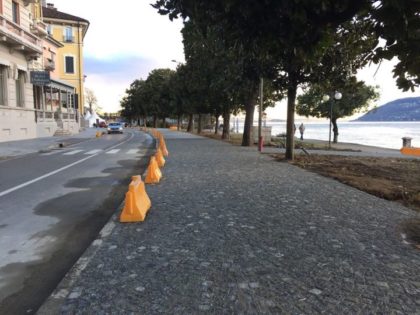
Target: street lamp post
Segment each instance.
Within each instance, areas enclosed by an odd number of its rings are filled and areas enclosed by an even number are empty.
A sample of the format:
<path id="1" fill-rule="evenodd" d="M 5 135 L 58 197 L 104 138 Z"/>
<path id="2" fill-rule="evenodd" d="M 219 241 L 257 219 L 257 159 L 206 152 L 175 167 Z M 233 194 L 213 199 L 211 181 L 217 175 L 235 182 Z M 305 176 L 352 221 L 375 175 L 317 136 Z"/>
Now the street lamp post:
<path id="1" fill-rule="evenodd" d="M 339 100 L 342 98 L 342 94 L 340 92 L 336 91 L 331 99 L 330 105 L 330 112 L 329 135 L 329 149 L 331 149 L 331 139 L 332 121 L 332 114 L 334 98 L 335 100 Z M 323 99 L 324 102 L 327 102 L 329 99 L 330 101 L 330 96 L 328 95 L 324 95 L 322 99 Z"/>
<path id="2" fill-rule="evenodd" d="M 263 79 L 261 76 L 260 81 L 260 102 L 259 111 L 258 130 L 258 151 L 261 152 L 262 152 L 263 148 L 263 144 L 262 127 L 262 122 L 263 104 Z"/>

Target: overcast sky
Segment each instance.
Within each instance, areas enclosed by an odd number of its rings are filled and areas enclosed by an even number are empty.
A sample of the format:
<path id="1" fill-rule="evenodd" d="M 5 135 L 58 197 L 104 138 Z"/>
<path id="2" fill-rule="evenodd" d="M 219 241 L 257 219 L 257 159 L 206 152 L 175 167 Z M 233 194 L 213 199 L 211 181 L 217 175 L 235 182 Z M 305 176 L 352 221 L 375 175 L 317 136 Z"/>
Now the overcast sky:
<path id="1" fill-rule="evenodd" d="M 177 65 L 170 60 L 184 61 L 182 39 L 180 32 L 182 25 L 181 21 L 172 22 L 165 16 L 161 16 L 150 5 L 154 0 L 120 0 L 116 2 L 110 2 L 98 0 L 49 0 L 58 10 L 84 18 L 90 21 L 90 26 L 85 38 L 84 51 L 85 72 L 87 76 L 85 86 L 93 90 L 97 97 L 99 104 L 105 112 L 114 112 L 119 110 L 119 102 L 125 91 L 133 80 L 140 78 L 146 79 L 149 72 L 154 69 L 169 67 L 174 69 Z M 390 63 L 384 62 L 380 67 L 375 77 L 373 75 L 377 69 L 375 65 L 360 72 L 359 78 L 365 80 L 368 84 L 379 85 L 381 96 L 378 105 L 403 97 L 420 96 L 420 91 L 404 93 L 397 89 L 391 72 L 392 68 Z M 274 109 L 268 110 L 269 118 L 285 118 L 285 105 L 281 104 Z"/>

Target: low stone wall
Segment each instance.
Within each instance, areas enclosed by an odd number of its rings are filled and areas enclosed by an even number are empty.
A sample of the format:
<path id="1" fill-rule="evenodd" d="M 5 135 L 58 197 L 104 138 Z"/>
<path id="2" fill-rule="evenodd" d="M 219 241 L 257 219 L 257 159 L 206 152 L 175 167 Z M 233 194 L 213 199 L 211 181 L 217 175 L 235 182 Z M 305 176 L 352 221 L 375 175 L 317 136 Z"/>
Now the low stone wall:
<path id="1" fill-rule="evenodd" d="M 23 108 L 10 108 L 2 107 L 0 110 L 0 142 L 20 140 L 35 138 L 36 136 L 36 125 L 35 120 L 34 111 Z"/>

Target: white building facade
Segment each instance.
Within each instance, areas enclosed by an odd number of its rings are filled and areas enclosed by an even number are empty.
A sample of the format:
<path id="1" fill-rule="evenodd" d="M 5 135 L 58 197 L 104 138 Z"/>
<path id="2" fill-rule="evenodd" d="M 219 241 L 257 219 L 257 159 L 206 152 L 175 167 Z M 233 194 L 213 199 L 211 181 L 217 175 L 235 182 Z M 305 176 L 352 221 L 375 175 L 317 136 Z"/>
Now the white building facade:
<path id="1" fill-rule="evenodd" d="M 33 85 L 31 81 L 31 71 L 45 71 L 50 60 L 44 57 L 45 53 L 47 36 L 46 26 L 42 20 L 41 5 L 39 0 L 0 0 L 0 142 L 28 139 L 45 136 L 50 136 L 68 126 L 75 134 L 79 131 L 76 114 L 69 110 L 63 115 L 61 109 L 63 103 L 66 108 L 71 108 L 68 99 L 71 100 L 71 95 L 74 91 L 74 87 L 55 82 Z M 51 104 L 58 92 L 57 98 L 60 102 L 57 106 L 48 106 L 48 100 Z M 61 102 L 62 95 L 67 100 Z"/>

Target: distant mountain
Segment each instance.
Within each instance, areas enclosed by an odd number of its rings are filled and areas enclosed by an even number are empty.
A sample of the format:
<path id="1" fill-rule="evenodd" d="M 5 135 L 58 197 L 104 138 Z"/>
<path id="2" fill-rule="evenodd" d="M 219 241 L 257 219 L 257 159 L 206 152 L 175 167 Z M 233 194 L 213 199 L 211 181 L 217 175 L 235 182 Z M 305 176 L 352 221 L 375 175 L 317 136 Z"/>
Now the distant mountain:
<path id="1" fill-rule="evenodd" d="M 420 97 L 414 97 L 408 98 L 398 99 L 381 106 L 370 111 L 363 116 L 357 119 L 356 121 L 420 121 Z"/>

